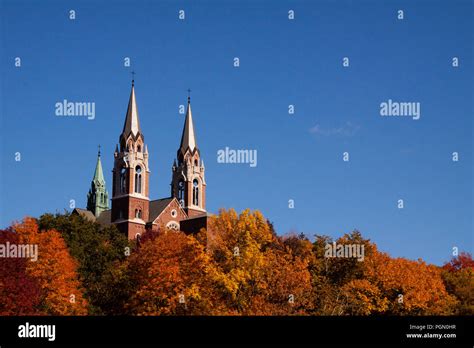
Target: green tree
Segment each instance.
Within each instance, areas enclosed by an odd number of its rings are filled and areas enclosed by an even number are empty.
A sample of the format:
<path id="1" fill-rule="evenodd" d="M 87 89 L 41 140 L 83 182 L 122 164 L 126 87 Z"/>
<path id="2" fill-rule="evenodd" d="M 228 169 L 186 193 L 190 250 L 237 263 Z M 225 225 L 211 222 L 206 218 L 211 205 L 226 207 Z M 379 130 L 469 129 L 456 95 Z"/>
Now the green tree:
<path id="1" fill-rule="evenodd" d="M 115 279 L 116 269 L 126 257 L 126 248 L 130 248 L 127 238 L 113 226 L 104 227 L 97 223 L 89 221 L 77 214 L 64 213 L 55 215 L 45 214 L 39 218 L 39 227 L 43 230 L 54 229 L 60 232 L 66 243 L 72 256 L 79 262 L 78 273 L 86 290 L 85 295 L 89 301 L 91 314 L 98 315 L 116 311 L 115 304 L 118 289 L 111 287 L 111 279 Z"/>

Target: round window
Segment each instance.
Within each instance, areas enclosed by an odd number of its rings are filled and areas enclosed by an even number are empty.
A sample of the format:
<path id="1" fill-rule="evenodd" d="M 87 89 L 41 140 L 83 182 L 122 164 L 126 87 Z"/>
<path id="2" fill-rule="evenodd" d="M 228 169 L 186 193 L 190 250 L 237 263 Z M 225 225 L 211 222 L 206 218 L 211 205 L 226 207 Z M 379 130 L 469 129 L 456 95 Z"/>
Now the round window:
<path id="1" fill-rule="evenodd" d="M 177 216 L 177 212 L 174 208 L 171 212 L 171 216 L 174 217 L 176 217 Z"/>

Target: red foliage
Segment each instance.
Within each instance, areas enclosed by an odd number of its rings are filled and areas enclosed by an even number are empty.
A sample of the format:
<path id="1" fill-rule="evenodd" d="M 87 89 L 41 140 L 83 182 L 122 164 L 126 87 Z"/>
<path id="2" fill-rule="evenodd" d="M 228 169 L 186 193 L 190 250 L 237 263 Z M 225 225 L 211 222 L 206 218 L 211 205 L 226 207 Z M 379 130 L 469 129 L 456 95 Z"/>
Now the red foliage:
<path id="1" fill-rule="evenodd" d="M 0 316 L 11 315 L 32 315 L 41 314 L 37 308 L 40 302 L 40 287 L 36 279 L 27 274 L 26 270 L 29 260 L 24 258 L 2 258 L 0 261 Z M 18 239 L 18 235 L 11 231 L 0 230 L 0 244 L 5 245 L 9 244 L 14 245 L 19 243 Z"/>
<path id="2" fill-rule="evenodd" d="M 449 262 L 442 266 L 444 267 L 442 268 L 450 272 L 454 272 L 465 269 L 469 268 L 474 269 L 474 261 L 471 254 L 466 252 L 461 252 L 457 257 L 453 257 L 450 262 Z"/>

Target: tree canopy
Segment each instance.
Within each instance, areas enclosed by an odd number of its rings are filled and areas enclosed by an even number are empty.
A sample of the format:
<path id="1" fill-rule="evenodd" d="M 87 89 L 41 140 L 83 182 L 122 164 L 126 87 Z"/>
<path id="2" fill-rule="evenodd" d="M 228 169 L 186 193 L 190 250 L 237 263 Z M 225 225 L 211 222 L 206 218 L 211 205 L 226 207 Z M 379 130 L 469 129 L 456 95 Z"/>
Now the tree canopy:
<path id="1" fill-rule="evenodd" d="M 38 246 L 38 259 L 8 258 L 0 263 L 0 315 L 33 315 L 40 314 L 63 315 L 369 315 L 474 315 L 474 263 L 470 254 L 461 253 L 441 267 L 428 264 L 422 260 L 395 258 L 377 249 L 377 245 L 355 230 L 336 238 L 317 235 L 313 242 L 303 233 L 292 233 L 281 236 L 276 233 L 271 222 L 258 211 L 245 210 L 239 214 L 231 208 L 211 217 L 207 229 L 193 235 L 170 230 L 145 233 L 139 244 L 131 243 L 113 226 L 103 226 L 72 214 L 46 214 L 37 219 L 27 218 L 4 231 L 0 231 L 0 244 L 30 244 Z"/>

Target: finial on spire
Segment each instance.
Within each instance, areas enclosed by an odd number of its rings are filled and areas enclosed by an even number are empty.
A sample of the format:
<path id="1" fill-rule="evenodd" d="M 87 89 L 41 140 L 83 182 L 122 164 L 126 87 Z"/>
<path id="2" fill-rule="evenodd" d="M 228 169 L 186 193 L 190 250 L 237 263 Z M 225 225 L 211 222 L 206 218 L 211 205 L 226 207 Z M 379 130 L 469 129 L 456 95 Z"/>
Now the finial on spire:
<path id="1" fill-rule="evenodd" d="M 133 71 L 131 72 L 132 76 L 132 88 L 134 85 L 134 77 L 136 73 L 134 72 L 136 71 Z"/>
<path id="2" fill-rule="evenodd" d="M 191 89 L 188 88 L 187 93 L 188 91 L 188 105 L 190 103 L 190 99 Z"/>
<path id="3" fill-rule="evenodd" d="M 100 158 L 101 152 L 100 148 L 101 150 L 101 146 L 99 143 L 98 148 L 98 158 L 99 156 Z"/>

